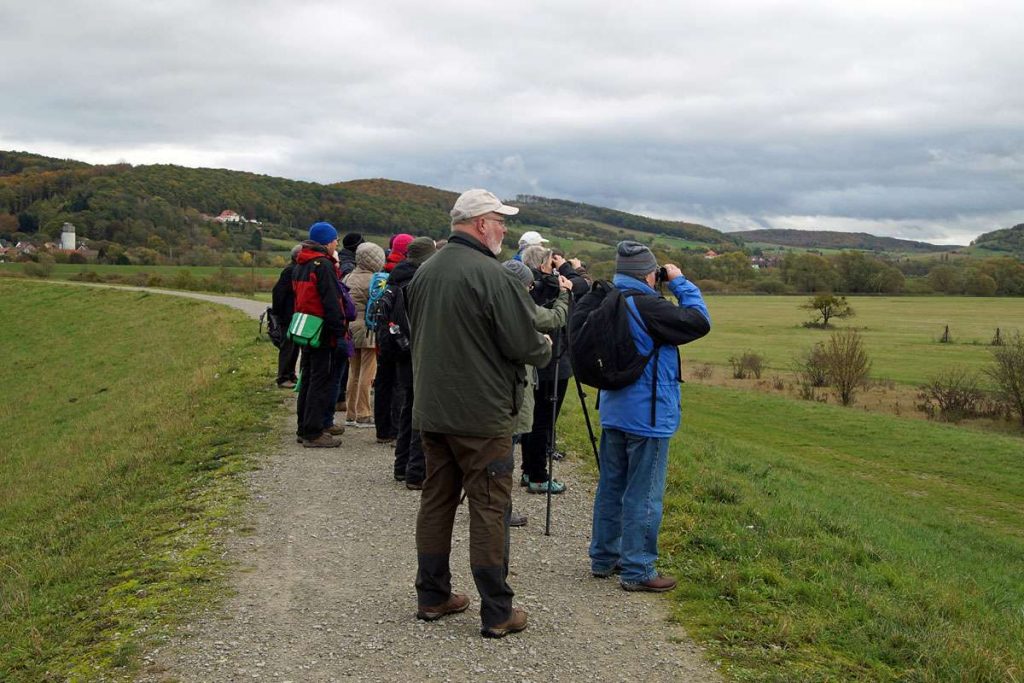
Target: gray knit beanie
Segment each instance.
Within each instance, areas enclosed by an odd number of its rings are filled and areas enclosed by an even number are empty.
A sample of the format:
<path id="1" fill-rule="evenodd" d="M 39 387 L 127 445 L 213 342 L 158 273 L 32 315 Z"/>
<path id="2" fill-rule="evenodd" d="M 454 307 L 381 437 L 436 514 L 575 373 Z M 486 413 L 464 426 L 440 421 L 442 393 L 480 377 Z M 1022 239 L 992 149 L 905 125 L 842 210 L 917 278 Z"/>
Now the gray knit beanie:
<path id="1" fill-rule="evenodd" d="M 650 273 L 656 271 L 658 267 L 656 258 L 648 247 L 636 241 L 625 240 L 618 243 L 616 253 L 616 273 L 627 275 L 642 280 Z"/>
<path id="2" fill-rule="evenodd" d="M 534 280 L 532 270 L 522 262 L 514 259 L 503 262 L 503 266 L 508 270 L 524 285 L 528 286 Z"/>
<path id="3" fill-rule="evenodd" d="M 409 245 L 407 249 L 407 259 L 416 263 L 422 263 L 436 252 L 434 240 L 429 237 L 416 237 Z"/>

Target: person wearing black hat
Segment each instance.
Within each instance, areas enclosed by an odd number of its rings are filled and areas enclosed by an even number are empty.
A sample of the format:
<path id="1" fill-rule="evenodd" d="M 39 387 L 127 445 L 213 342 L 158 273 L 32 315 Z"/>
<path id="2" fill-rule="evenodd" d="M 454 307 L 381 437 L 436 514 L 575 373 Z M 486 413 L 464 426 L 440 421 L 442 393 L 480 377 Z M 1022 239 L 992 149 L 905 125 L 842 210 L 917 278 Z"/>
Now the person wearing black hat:
<path id="1" fill-rule="evenodd" d="M 653 253 L 643 244 L 627 240 L 617 244 L 615 287 L 624 294 L 625 304 L 629 309 L 629 328 L 638 353 L 650 358 L 639 380 L 618 390 L 601 390 L 599 399 L 601 427 L 599 484 L 595 497 L 590 552 L 592 575 L 603 578 L 619 573 L 623 590 L 662 592 L 675 588 L 677 580 L 659 574 L 655 567 L 667 468 L 669 442 L 680 424 L 679 356 L 674 347 L 701 338 L 710 331 L 710 317 L 699 288 L 685 278 L 677 266 L 667 263 L 662 270 L 669 290 L 679 300 L 677 305 L 665 299 L 654 289 L 659 269 Z M 591 300 L 584 296 L 573 314 L 573 320 L 587 315 Z"/>
<path id="2" fill-rule="evenodd" d="M 352 232 L 345 235 L 342 240 L 342 248 L 338 252 L 338 260 L 342 278 L 351 273 L 356 268 L 355 253 L 357 247 L 365 241 L 361 234 Z"/>

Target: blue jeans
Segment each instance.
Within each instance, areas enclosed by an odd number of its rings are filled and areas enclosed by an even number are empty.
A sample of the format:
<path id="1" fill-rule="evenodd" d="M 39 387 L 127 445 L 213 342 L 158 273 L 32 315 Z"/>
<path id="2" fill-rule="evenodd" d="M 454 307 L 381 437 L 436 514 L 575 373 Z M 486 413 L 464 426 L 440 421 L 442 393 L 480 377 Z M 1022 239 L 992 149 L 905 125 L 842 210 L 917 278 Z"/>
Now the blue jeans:
<path id="1" fill-rule="evenodd" d="M 643 437 L 607 427 L 602 430 L 600 445 L 600 476 L 594 504 L 592 539 L 589 552 L 593 572 L 604 572 L 618 564 L 622 567 L 621 579 L 622 583 L 640 583 L 656 577 L 657 542 L 663 509 L 663 500 L 667 470 L 669 438 Z"/>

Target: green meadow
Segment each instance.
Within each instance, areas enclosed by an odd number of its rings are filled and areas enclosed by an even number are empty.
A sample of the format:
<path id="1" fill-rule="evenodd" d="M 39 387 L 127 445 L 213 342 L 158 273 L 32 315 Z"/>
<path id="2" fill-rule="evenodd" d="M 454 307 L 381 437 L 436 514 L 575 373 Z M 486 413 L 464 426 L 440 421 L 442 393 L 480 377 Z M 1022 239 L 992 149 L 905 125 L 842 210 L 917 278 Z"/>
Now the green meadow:
<path id="1" fill-rule="evenodd" d="M 675 618 L 723 664 L 728 679 L 746 681 L 1023 681 L 1024 672 L 1024 433 L 999 434 L 773 395 L 688 382 L 683 387 L 683 425 L 672 443 L 660 557 L 661 569 L 679 578 L 682 586 L 670 595 Z M 1016 300 L 935 298 L 856 298 L 857 317 L 840 323 L 862 328 L 878 373 L 904 382 L 918 382 L 946 364 L 985 365 L 990 355 L 988 342 L 996 326 L 1024 328 L 1024 307 Z M 799 349 L 828 333 L 799 327 L 806 314 L 794 297 L 712 297 L 708 303 L 715 323 L 710 336 L 682 349 L 685 365 L 700 362 L 724 363 L 730 354 L 749 348 L 762 352 L 782 368 Z M 570 394 L 559 436 L 573 452 L 592 461 L 578 399 Z M 936 340 L 948 322 L 955 344 L 939 344 Z M 587 403 L 594 421 L 592 390 Z"/>
<path id="2" fill-rule="evenodd" d="M 1024 303 L 1018 298 L 928 297 L 883 297 L 849 296 L 849 300 L 855 311 L 854 317 L 833 321 L 836 328 L 852 327 L 861 332 L 873 365 L 872 376 L 909 384 L 925 383 L 937 371 L 954 366 L 982 369 L 991 361 L 991 341 L 998 327 L 1004 335 L 1016 330 L 1024 334 Z M 708 363 L 727 365 L 729 357 L 750 350 L 766 356 L 768 368 L 781 371 L 792 370 L 794 358 L 801 352 L 829 336 L 830 331 L 802 327 L 802 323 L 811 319 L 811 312 L 800 308 L 810 296 L 711 296 L 706 297 L 713 322 L 713 331 L 707 339 L 681 349 L 685 363 Z M 950 329 L 951 343 L 940 343 L 946 324 Z"/>
<path id="3" fill-rule="evenodd" d="M 197 277 L 206 277 L 219 274 L 222 270 L 221 266 L 135 265 L 85 264 L 66 264 L 54 264 L 50 278 L 66 280 L 85 272 L 94 272 L 101 275 L 133 275 L 141 273 L 167 278 L 171 278 L 180 272 L 186 271 Z M 233 276 L 250 278 L 254 271 L 258 277 L 277 277 L 281 268 L 260 267 L 254 269 L 250 267 L 230 267 L 223 269 Z M 24 263 L 0 263 L 0 273 L 21 274 L 24 268 Z"/>
<path id="4" fill-rule="evenodd" d="M 235 520 L 245 493 L 238 475 L 250 466 L 250 455 L 265 445 L 281 400 L 269 386 L 270 344 L 255 340 L 254 323 L 239 312 L 206 303 L 143 292 L 127 292 L 16 280 L 0 280 L 0 347 L 4 361 L 0 373 L 4 397 L 0 410 L 0 584 L 0 681 L 88 680 L 128 677 L 146 637 L 157 635 L 184 612 L 218 597 L 219 553 L 211 543 L 211 531 Z"/>

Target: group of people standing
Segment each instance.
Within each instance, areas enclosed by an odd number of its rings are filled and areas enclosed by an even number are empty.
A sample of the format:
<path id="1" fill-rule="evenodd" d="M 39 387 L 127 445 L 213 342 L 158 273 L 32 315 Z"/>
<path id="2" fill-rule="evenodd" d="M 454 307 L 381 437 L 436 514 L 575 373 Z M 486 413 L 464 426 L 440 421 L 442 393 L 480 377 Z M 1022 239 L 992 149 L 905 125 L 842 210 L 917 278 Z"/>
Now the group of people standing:
<path id="1" fill-rule="evenodd" d="M 441 250 L 428 238 L 397 235 L 388 252 L 354 234 L 346 235 L 339 253 L 337 231 L 327 223 L 315 223 L 275 288 L 274 312 L 290 317 L 295 311 L 324 318 L 322 346 L 302 349 L 296 437 L 307 447 L 336 447 L 343 429 L 326 416 L 344 407 L 348 426 L 376 426 L 378 443 L 396 441 L 394 478 L 422 492 L 416 524 L 418 618 L 431 621 L 468 609 L 469 597 L 452 591 L 449 560 L 455 514 L 464 491 L 469 502 L 471 570 L 481 601 L 482 636 L 501 637 L 527 628 L 527 613 L 512 606 L 513 591 L 507 582 L 510 545 L 509 527 L 527 521 L 511 509 L 515 443 L 522 445 L 522 472 L 517 481 L 531 493 L 563 493 L 566 485 L 552 478 L 546 464 L 554 452 L 553 430 L 572 374 L 567 328 L 571 308 L 591 289 L 583 263 L 545 245 L 549 242 L 532 230 L 523 234 L 515 258 L 499 262 L 508 217 L 519 212 L 488 191 L 476 189 L 461 194 L 452 209 L 451 237 Z M 655 570 L 669 440 L 679 425 L 679 355 L 651 351 L 695 340 L 710 331 L 710 317 L 699 290 L 671 263 L 661 269 L 678 304 L 669 303 L 654 290 L 659 269 L 653 254 L 642 244 L 627 241 L 617 245 L 615 287 L 628 294 L 633 339 L 639 352 L 652 358 L 634 387 L 601 392 L 601 466 L 590 554 L 594 577 L 618 575 L 625 590 L 669 591 L 676 583 Z M 369 308 L 388 312 L 369 329 L 366 318 L 374 272 L 388 271 L 389 304 Z M 278 385 L 293 386 L 294 350 L 282 346 Z M 277 308 L 279 288 L 283 297 L 289 285 L 294 296 L 294 311 Z M 369 406 L 371 383 L 374 390 L 373 418 Z M 347 364 L 347 386 L 340 380 Z"/>

